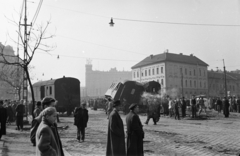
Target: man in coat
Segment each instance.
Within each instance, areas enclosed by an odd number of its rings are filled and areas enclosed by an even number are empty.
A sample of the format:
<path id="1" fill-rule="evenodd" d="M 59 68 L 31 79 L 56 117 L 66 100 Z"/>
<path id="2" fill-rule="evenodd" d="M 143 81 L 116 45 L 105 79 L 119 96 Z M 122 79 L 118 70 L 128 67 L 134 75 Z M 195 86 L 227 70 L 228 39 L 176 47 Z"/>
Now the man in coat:
<path id="1" fill-rule="evenodd" d="M 62 148 L 60 137 L 58 132 L 57 129 L 54 124 L 55 124 L 57 116 L 57 112 L 55 108 L 53 107 L 49 107 L 45 109 L 44 109 L 42 113 L 42 120 L 37 130 L 36 135 L 36 156 L 64 156 L 64 154 Z"/>
<path id="2" fill-rule="evenodd" d="M 186 109 L 187 105 L 186 107 L 186 102 L 184 97 L 182 97 L 181 103 L 182 117 L 182 118 L 186 117 Z"/>
<path id="3" fill-rule="evenodd" d="M 74 121 L 76 122 L 73 124 L 77 126 L 77 139 L 80 143 L 81 139 L 83 143 L 85 139 L 85 128 L 87 127 L 87 123 L 89 118 L 88 114 L 88 110 L 86 108 L 86 103 L 82 103 L 81 105 L 82 107 L 76 109 L 74 113 Z"/>
<path id="4" fill-rule="evenodd" d="M 6 128 L 7 114 L 7 109 L 3 107 L 3 102 L 4 101 L 0 100 L 0 125 L 1 123 L 0 130 L 0 141 L 2 136 L 2 135 L 6 135 Z"/>
<path id="5" fill-rule="evenodd" d="M 195 99 L 194 95 L 192 95 L 191 103 L 192 117 L 192 118 L 196 118 L 196 113 L 197 109 L 196 104 L 196 97 Z"/>
<path id="6" fill-rule="evenodd" d="M 143 148 L 143 144 L 144 132 L 142 127 L 143 127 L 139 117 L 136 113 L 138 113 L 139 109 L 138 105 L 136 104 L 131 104 L 129 108 L 130 110 L 130 111 L 126 117 L 127 133 L 127 156 L 142 156 L 144 155 Z"/>
<path id="7" fill-rule="evenodd" d="M 225 96 L 223 102 L 223 113 L 225 116 L 225 118 L 228 118 L 229 116 L 229 107 L 230 105 L 228 100 Z"/>
<path id="8" fill-rule="evenodd" d="M 108 117 L 107 117 L 109 120 L 109 116 L 113 109 L 113 108 L 112 104 L 113 106 L 112 101 L 110 97 L 108 100 L 107 111 L 107 113 Z"/>
<path id="9" fill-rule="evenodd" d="M 126 155 L 125 144 L 125 138 L 123 122 L 118 112 L 120 104 L 121 104 L 119 100 L 117 100 L 113 102 L 113 110 L 110 114 L 109 117 L 108 130 L 107 147 L 106 152 L 106 156 L 124 156 Z"/>
<path id="10" fill-rule="evenodd" d="M 17 105 L 16 110 L 16 123 L 17 127 L 16 130 L 20 130 L 23 131 L 23 119 L 25 111 L 25 108 L 23 104 L 24 100 L 20 100 L 20 103 Z"/>

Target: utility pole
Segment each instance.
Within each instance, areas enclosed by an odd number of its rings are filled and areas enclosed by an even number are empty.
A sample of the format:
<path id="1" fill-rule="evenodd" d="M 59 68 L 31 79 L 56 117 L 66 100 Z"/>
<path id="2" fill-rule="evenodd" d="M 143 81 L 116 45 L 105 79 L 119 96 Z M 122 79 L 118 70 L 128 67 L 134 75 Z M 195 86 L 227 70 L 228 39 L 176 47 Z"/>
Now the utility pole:
<path id="1" fill-rule="evenodd" d="M 28 67 L 27 61 L 28 57 L 27 49 L 28 47 L 28 37 L 29 33 L 27 33 L 27 28 L 28 26 L 32 26 L 32 24 L 27 24 L 27 0 L 24 1 L 25 7 L 25 13 L 24 20 L 24 24 L 20 24 L 20 26 L 24 26 L 24 56 L 23 63 L 24 65 L 23 70 L 24 68 L 23 77 L 23 99 L 26 103 L 27 104 L 28 104 L 28 89 L 27 91 L 28 82 L 27 78 L 26 71 Z M 27 105 L 26 106 L 27 109 Z"/>
<path id="2" fill-rule="evenodd" d="M 223 63 L 224 73 L 224 77 L 225 91 L 225 96 L 227 99 L 227 87 L 226 76 L 226 72 L 224 60 L 223 58 Z"/>

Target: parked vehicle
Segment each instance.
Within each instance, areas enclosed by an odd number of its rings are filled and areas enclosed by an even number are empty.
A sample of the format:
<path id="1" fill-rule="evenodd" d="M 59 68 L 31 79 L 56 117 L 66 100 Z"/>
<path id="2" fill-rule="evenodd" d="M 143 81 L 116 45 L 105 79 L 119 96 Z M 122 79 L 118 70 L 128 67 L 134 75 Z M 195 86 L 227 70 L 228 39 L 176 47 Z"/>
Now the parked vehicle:
<path id="1" fill-rule="evenodd" d="M 56 107 L 57 111 L 60 112 L 67 112 L 68 116 L 69 115 L 73 112 L 74 108 L 80 106 L 80 100 L 81 102 L 80 95 L 80 82 L 78 79 L 69 77 L 62 77 L 64 78 L 53 79 L 46 81 L 40 81 L 33 84 L 34 95 L 35 97 L 35 101 L 40 101 L 46 96 L 52 97 L 56 99 L 58 101 Z"/>

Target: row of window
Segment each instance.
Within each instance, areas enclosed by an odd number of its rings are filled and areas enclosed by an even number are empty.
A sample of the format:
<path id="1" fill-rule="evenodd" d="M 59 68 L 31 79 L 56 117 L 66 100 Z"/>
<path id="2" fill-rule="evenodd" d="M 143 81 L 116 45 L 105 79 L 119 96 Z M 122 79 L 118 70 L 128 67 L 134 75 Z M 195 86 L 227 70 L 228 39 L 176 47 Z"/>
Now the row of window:
<path id="1" fill-rule="evenodd" d="M 190 81 L 186 80 L 185 81 L 185 87 L 195 87 L 196 89 L 197 85 L 196 81 L 188 80 Z M 200 80 L 199 84 L 199 88 L 206 88 L 206 82 L 202 83 Z"/>
<path id="2" fill-rule="evenodd" d="M 194 68 L 193 72 L 193 74 L 191 70 L 189 70 L 189 73 L 186 67 L 185 70 L 185 72 L 183 72 L 183 68 L 180 68 L 180 73 L 183 74 L 185 73 L 185 75 L 193 76 L 191 75 L 196 76 L 196 71 Z M 202 71 L 203 70 L 199 69 L 199 76 L 202 76 L 202 73 L 205 78 L 206 75 L 206 71 L 204 69 L 203 73 Z"/>
<path id="3" fill-rule="evenodd" d="M 224 84 L 212 84 L 214 85 L 210 86 L 211 88 L 216 89 L 224 89 L 225 88 Z M 233 85 L 227 85 L 227 90 L 234 91 L 235 91 L 235 86 Z"/>
<path id="4" fill-rule="evenodd" d="M 143 77 L 146 76 L 144 77 L 148 76 L 155 75 L 155 68 L 151 69 L 147 69 L 143 72 L 141 74 L 142 78 Z M 139 78 L 139 76 L 140 76 L 138 71 L 134 72 L 133 73 L 133 78 Z M 159 72 L 159 68 L 156 68 L 156 73 L 158 76 Z M 161 67 L 161 74 L 165 73 L 164 72 L 163 67 Z"/>

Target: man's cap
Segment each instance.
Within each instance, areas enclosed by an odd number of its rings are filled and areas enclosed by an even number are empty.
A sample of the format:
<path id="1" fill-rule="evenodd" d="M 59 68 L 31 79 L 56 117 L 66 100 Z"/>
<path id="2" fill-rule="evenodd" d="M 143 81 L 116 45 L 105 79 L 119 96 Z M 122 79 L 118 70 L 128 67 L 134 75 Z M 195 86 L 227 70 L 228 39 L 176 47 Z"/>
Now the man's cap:
<path id="1" fill-rule="evenodd" d="M 115 100 L 113 103 L 113 107 L 119 106 L 121 104 L 120 100 Z"/>
<path id="2" fill-rule="evenodd" d="M 57 101 L 53 98 L 51 97 L 47 97 L 43 98 L 43 100 L 41 102 L 43 105 L 48 104 L 52 102 L 53 102 Z"/>
<path id="3" fill-rule="evenodd" d="M 137 103 L 134 103 L 130 105 L 129 108 L 131 110 L 132 110 L 139 105 L 135 104 Z"/>

